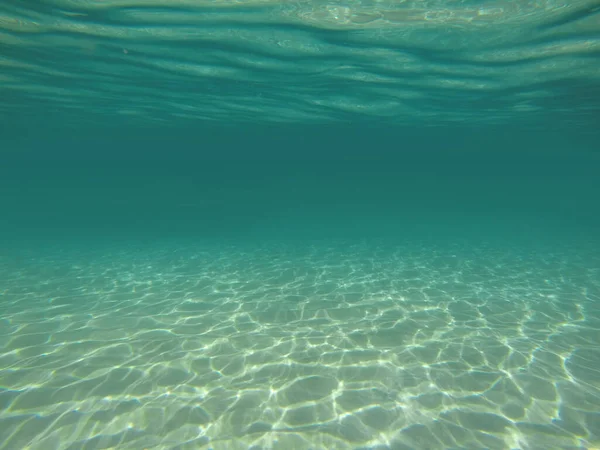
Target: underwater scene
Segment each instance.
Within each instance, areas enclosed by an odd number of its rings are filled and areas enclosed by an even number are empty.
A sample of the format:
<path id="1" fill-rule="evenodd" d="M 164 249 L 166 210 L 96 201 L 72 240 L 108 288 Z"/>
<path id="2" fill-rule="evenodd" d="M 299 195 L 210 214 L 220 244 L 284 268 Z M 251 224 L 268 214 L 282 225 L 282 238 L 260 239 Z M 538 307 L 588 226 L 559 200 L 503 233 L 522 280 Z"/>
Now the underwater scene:
<path id="1" fill-rule="evenodd" d="M 3 0 L 0 4 L 0 450 L 185 449 L 293 450 L 600 449 L 600 4 L 589 0 L 296 0 Z"/>

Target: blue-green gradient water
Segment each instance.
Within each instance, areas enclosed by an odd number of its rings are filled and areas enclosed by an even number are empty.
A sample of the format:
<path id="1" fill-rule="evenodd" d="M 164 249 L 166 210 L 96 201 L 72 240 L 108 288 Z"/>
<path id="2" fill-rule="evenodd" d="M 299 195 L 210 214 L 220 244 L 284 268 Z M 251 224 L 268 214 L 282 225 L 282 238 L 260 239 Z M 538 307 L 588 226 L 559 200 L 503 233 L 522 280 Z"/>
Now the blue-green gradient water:
<path id="1" fill-rule="evenodd" d="M 600 7 L 596 1 L 522 0 L 326 1 L 82 0 L 0 1 L 0 450 L 182 449 L 377 449 L 530 449 L 600 449 Z"/>

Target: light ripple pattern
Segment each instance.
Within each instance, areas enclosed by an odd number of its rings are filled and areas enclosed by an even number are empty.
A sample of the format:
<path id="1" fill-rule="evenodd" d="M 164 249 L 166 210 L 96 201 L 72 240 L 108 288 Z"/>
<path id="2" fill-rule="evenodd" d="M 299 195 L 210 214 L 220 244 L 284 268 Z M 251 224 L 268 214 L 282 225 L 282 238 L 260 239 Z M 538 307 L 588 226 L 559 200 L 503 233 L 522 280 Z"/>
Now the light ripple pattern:
<path id="1" fill-rule="evenodd" d="M 119 448 L 194 449 L 415 449 L 477 448 L 500 449 L 592 448 L 600 444 L 600 253 L 595 245 L 555 245 L 546 249 L 470 243 L 393 245 L 339 241 L 305 246 L 178 243 L 85 250 L 64 248 L 13 251 L 0 259 L 0 389 L 0 449 L 62 450 Z"/>

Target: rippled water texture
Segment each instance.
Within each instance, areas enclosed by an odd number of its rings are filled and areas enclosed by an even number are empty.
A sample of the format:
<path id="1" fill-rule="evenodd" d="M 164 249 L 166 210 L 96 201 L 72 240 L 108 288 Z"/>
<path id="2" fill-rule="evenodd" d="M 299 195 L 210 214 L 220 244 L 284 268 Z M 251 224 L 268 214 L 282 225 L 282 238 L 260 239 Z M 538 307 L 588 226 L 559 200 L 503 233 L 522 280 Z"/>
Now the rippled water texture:
<path id="1" fill-rule="evenodd" d="M 23 252 L 1 260 L 3 310 L 0 319 L 0 407 L 0 449 L 203 448 L 348 449 L 352 448 L 427 449 L 466 448 L 510 449 L 591 448 L 600 445 L 599 254 L 574 246 L 529 249 L 487 245 L 367 245 L 338 243 L 299 248 L 278 245 L 257 247 L 183 245 L 82 251 L 48 250 L 45 256 Z"/>
<path id="2" fill-rule="evenodd" d="M 143 124 L 190 119 L 230 122 L 326 123 L 353 120 L 397 123 L 412 120 L 421 124 L 431 122 L 502 123 L 508 120 L 525 122 L 550 117 L 568 128 L 592 120 L 598 111 L 600 69 L 598 65 L 600 17 L 596 0 L 476 1 L 469 0 L 284 2 L 275 1 L 131 0 L 82 1 L 74 0 L 51 0 L 32 2 L 4 0 L 0 5 L 0 111 L 8 118 L 48 121 L 48 114 L 62 123 L 85 125 L 102 123 Z"/>
<path id="3" fill-rule="evenodd" d="M 600 229 L 597 136 L 600 101 L 600 8 L 595 0 L 300 1 L 106 0 L 0 0 L 0 450 L 185 449 L 293 450 L 600 449 Z"/>

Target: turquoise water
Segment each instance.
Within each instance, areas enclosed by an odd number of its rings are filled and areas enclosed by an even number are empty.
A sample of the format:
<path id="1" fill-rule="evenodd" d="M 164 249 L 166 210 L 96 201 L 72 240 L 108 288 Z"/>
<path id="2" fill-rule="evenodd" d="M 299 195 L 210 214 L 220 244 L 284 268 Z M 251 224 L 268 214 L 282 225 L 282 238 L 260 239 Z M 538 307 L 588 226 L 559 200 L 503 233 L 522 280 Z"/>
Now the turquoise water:
<path id="1" fill-rule="evenodd" d="M 3 1 L 0 7 L 0 450 L 153 449 L 600 449 L 600 145 L 600 10 L 594 1 L 519 1 L 205 2 L 200 0 Z"/>

